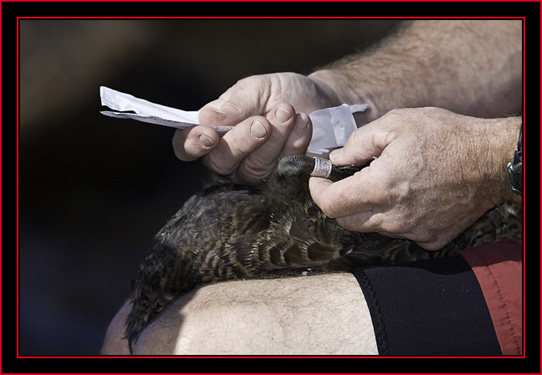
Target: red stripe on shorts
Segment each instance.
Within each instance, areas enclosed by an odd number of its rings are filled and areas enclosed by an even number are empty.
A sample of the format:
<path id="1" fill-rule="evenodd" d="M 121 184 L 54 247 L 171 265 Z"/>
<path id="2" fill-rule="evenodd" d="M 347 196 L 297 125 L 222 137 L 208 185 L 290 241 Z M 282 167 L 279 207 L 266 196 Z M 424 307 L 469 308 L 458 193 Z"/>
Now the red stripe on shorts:
<path id="1" fill-rule="evenodd" d="M 499 343 L 503 355 L 521 355 L 523 351 L 523 306 L 522 302 L 523 292 L 522 259 L 523 255 L 522 243 L 516 240 L 508 239 L 494 243 L 482 245 L 472 249 L 463 251 L 454 251 L 453 253 L 461 255 L 471 267 L 479 283 L 488 307 Z"/>

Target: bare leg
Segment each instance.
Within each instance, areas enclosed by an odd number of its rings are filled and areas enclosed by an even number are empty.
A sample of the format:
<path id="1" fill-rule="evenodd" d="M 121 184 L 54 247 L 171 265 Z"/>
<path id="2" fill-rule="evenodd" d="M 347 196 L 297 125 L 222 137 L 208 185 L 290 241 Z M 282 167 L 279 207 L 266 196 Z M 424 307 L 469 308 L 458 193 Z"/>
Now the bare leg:
<path id="1" fill-rule="evenodd" d="M 361 288 L 352 274 L 338 273 L 316 276 L 267 280 L 254 280 L 227 282 L 203 287 L 177 300 L 152 324 L 142 334 L 134 349 L 135 354 L 273 354 L 293 355 L 316 354 L 378 354 L 370 315 Z"/>
<path id="2" fill-rule="evenodd" d="M 126 319 L 131 309 L 131 303 L 125 303 L 117 313 L 111 322 L 107 330 L 103 345 L 101 351 L 101 355 L 130 355 L 127 339 L 124 337 L 126 327 L 125 325 Z"/>

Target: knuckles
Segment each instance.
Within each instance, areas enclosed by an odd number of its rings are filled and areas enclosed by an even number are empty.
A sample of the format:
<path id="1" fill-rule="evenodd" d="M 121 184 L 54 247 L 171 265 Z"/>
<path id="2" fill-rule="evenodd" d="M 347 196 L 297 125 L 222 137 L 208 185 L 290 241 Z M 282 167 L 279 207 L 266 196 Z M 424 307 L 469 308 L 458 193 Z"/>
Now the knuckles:
<path id="1" fill-rule="evenodd" d="M 211 152 L 203 158 L 203 163 L 208 169 L 217 174 L 225 176 L 233 174 L 237 168 L 237 165 L 226 164 L 224 158 L 220 158 L 216 156 L 216 153 Z"/>
<path id="2" fill-rule="evenodd" d="M 275 166 L 275 163 L 266 163 L 258 160 L 254 157 L 249 156 L 243 161 L 239 167 L 238 174 L 239 177 L 247 182 L 256 182 L 262 180 L 271 174 Z"/>

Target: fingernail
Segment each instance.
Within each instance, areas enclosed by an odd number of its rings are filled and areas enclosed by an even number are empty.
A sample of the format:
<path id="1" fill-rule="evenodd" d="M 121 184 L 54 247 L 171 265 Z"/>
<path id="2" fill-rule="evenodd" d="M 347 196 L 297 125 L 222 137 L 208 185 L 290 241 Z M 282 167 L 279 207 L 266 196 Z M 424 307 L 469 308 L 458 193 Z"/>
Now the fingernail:
<path id="1" fill-rule="evenodd" d="M 284 123 L 288 121 L 291 118 L 292 114 L 290 111 L 282 107 L 279 107 L 276 112 L 275 117 L 276 119 L 282 123 Z"/>
<path id="2" fill-rule="evenodd" d="M 298 114 L 297 116 L 295 125 L 298 129 L 302 130 L 306 128 L 309 122 L 308 120 L 308 116 L 305 114 Z"/>
<path id="3" fill-rule="evenodd" d="M 267 131 L 261 122 L 257 121 L 254 121 L 251 125 L 250 129 L 251 135 L 257 138 L 262 138 L 266 136 L 267 132 Z"/>
<path id="4" fill-rule="evenodd" d="M 213 141 L 210 137 L 204 134 L 201 134 L 199 137 L 199 141 L 204 147 L 208 147 L 207 148 L 212 146 L 214 142 Z"/>

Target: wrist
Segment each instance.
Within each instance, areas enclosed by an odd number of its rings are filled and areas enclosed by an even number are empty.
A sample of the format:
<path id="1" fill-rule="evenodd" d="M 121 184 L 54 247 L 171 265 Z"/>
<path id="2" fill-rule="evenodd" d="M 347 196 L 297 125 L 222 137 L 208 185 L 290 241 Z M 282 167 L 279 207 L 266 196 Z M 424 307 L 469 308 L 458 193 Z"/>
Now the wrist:
<path id="1" fill-rule="evenodd" d="M 332 69 L 324 69 L 314 72 L 308 76 L 315 84 L 319 86 L 335 106 L 343 104 L 369 104 L 368 110 L 355 119 L 359 127 L 366 124 L 386 114 L 378 108 L 370 96 L 362 92 L 359 87 L 353 86 L 353 82 L 344 75 L 337 71 Z"/>
<path id="2" fill-rule="evenodd" d="M 495 122 L 495 124 L 489 124 L 492 130 L 488 138 L 492 137 L 491 149 L 495 176 L 492 180 L 494 184 L 495 193 L 492 198 L 494 204 L 497 205 L 506 202 L 521 203 L 523 195 L 515 193 L 510 179 L 509 164 L 514 162 L 514 156 L 518 148 L 518 137 L 522 124 L 521 117 L 511 117 L 509 118 L 486 120 L 489 122 Z"/>
<path id="3" fill-rule="evenodd" d="M 509 172 L 510 182 L 512 186 L 512 190 L 514 193 L 523 196 L 523 128 L 521 125 L 518 140 L 517 149 L 514 154 L 514 158 L 512 162 L 508 163 L 507 167 Z"/>
<path id="4" fill-rule="evenodd" d="M 324 94 L 329 100 L 333 106 L 337 106 L 345 103 L 349 104 L 345 99 L 346 95 L 346 91 L 344 86 L 341 82 L 341 77 L 335 74 L 329 70 L 319 70 L 307 76 L 309 77 Z"/>

